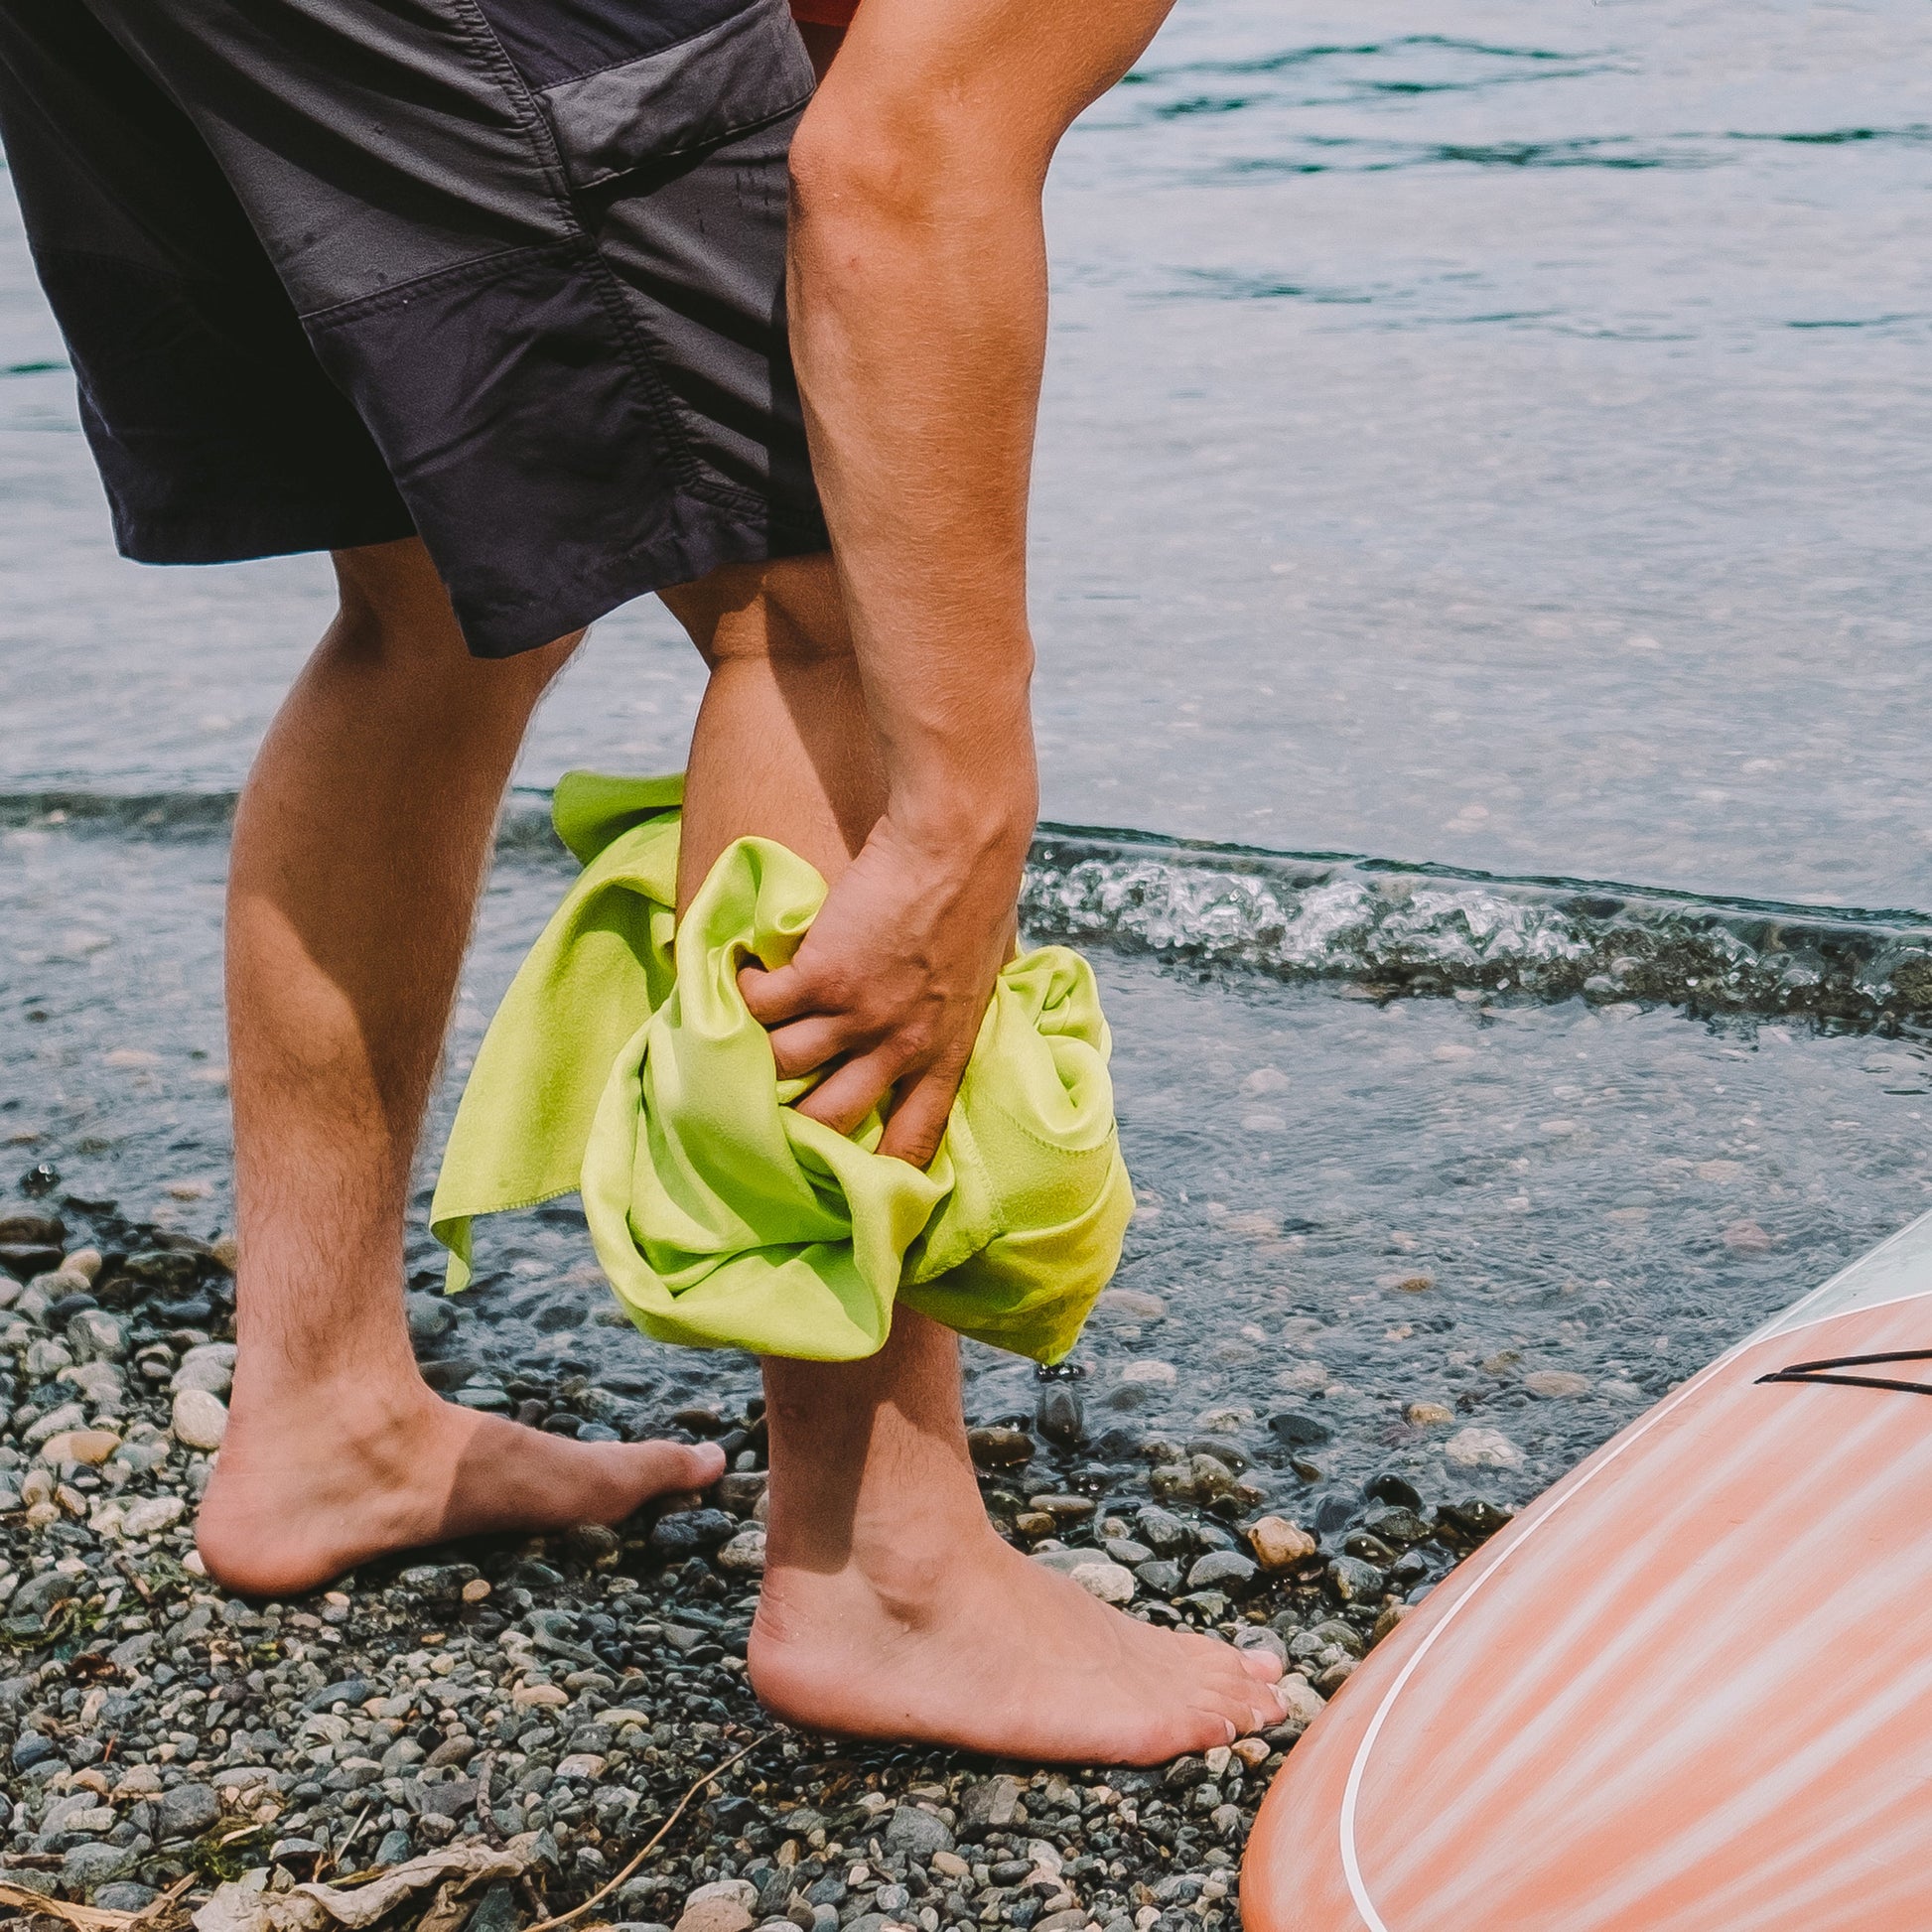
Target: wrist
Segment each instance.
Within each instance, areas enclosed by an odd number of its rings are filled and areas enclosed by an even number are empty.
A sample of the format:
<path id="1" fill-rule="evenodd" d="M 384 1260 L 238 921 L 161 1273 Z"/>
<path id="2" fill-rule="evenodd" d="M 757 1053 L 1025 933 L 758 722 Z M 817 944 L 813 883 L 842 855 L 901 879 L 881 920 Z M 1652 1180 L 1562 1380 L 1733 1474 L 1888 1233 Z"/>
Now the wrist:
<path id="1" fill-rule="evenodd" d="M 1021 756 L 1000 756 L 983 747 L 971 769 L 924 769 L 913 780 L 891 784 L 886 817 L 905 840 L 923 849 L 953 852 L 981 863 L 1006 855 L 1023 862 L 1035 828 L 1038 806 L 1037 784 L 1030 740 Z"/>

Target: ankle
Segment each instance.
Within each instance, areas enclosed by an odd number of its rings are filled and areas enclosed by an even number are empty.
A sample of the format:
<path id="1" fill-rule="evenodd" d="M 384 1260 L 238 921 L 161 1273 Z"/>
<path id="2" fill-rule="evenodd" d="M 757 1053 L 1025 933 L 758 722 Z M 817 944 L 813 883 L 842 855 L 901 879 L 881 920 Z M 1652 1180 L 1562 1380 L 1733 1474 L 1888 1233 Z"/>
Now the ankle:
<path id="1" fill-rule="evenodd" d="M 929 1602 L 985 1541 L 1001 1545 L 973 1484 L 963 1491 L 907 1484 L 890 1500 L 874 1504 L 863 1496 L 855 1507 L 830 1506 L 801 1488 L 781 1488 L 773 1495 L 766 1527 L 766 1571 L 807 1572 L 822 1576 L 844 1575 L 885 1602 L 911 1605 Z"/>
<path id="2" fill-rule="evenodd" d="M 445 1407 L 423 1381 L 412 1357 L 296 1365 L 283 1348 L 249 1350 L 245 1345 L 238 1351 L 229 1403 L 231 1417 L 245 1425 L 257 1418 L 281 1434 L 299 1419 L 305 1429 L 323 1428 L 339 1440 L 411 1431 Z"/>

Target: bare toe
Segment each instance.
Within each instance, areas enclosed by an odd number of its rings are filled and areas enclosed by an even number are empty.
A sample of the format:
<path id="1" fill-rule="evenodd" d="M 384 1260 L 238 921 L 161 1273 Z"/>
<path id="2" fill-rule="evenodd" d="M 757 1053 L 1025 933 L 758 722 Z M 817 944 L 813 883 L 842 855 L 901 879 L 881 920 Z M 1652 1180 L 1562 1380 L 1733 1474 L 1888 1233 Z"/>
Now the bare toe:
<path id="1" fill-rule="evenodd" d="M 1248 1674 L 1264 1683 L 1273 1684 L 1284 1675 L 1284 1663 L 1269 1650 L 1260 1648 L 1237 1650 L 1237 1655 Z"/>

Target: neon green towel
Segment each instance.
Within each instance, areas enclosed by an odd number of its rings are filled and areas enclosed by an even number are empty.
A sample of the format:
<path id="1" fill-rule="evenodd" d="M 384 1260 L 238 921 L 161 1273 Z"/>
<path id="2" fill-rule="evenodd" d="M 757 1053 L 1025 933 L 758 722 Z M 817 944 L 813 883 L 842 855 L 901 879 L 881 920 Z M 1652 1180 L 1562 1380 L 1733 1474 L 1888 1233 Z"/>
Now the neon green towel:
<path id="1" fill-rule="evenodd" d="M 630 1318 L 657 1340 L 824 1360 L 860 1359 L 885 1343 L 896 1299 L 979 1340 L 1049 1362 L 1064 1356 L 1116 1264 L 1134 1200 L 1118 1143 L 1107 1063 L 1110 1042 L 1090 966 L 1066 948 L 1039 948 L 1002 971 L 937 1156 L 925 1172 L 874 1152 L 884 1127 L 875 1113 L 849 1139 L 794 1111 L 811 1081 L 778 1081 L 766 1035 L 743 1005 L 736 973 L 754 958 L 771 969 L 790 960 L 827 892 L 817 870 L 774 842 L 744 838 L 723 853 L 678 927 L 673 920 L 681 781 L 572 774 L 556 789 L 555 826 L 586 868 L 518 973 L 487 1033 L 463 1095 L 432 1205 L 432 1229 L 451 1250 L 450 1289 L 471 1280 L 471 1217 L 581 1190 L 596 1252 Z"/>

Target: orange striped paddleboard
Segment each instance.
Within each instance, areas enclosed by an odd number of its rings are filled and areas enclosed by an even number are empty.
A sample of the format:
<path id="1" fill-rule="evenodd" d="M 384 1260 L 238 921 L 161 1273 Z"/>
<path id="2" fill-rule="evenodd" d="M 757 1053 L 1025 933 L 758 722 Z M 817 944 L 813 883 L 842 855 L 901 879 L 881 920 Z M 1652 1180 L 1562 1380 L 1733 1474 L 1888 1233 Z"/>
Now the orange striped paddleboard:
<path id="1" fill-rule="evenodd" d="M 1900 1232 L 1679 1388 L 1556 1485 L 1444 1581 L 1370 1655 L 1297 1745 L 1261 1810 L 1244 1862 L 1241 1902 L 1247 1932 L 1932 1932 L 1932 1392 L 1874 1384 L 1932 1382 L 1932 1215 Z"/>

